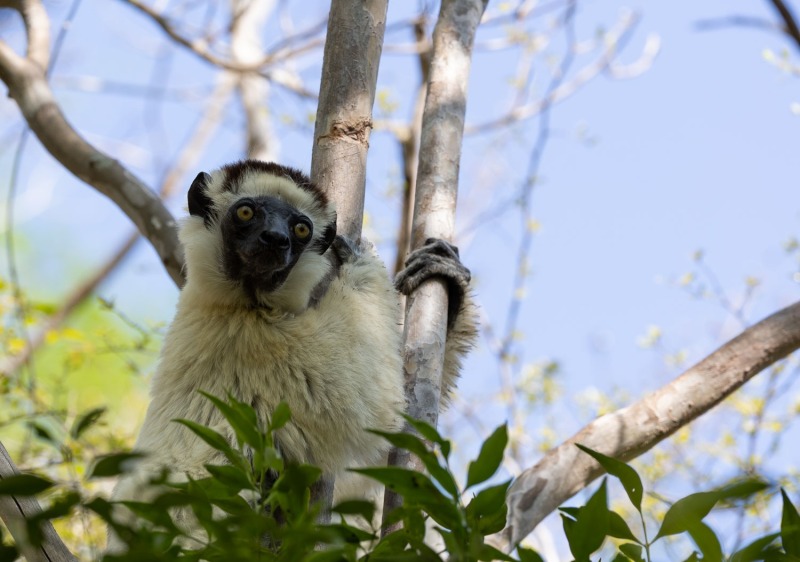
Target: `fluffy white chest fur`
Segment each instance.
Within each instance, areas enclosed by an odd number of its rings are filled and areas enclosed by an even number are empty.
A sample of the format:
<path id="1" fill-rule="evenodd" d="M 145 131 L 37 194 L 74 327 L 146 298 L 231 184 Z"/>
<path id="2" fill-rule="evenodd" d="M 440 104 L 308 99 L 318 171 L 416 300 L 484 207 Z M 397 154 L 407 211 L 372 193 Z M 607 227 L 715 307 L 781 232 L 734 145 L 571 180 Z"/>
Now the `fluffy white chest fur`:
<path id="1" fill-rule="evenodd" d="M 343 266 L 319 304 L 298 314 L 274 314 L 266 309 L 210 302 L 189 282 L 181 296 L 177 313 L 165 341 L 161 362 L 153 381 L 151 402 L 136 448 L 148 452 L 154 460 L 177 471 L 202 474 L 211 450 L 185 427 L 170 421 L 177 418 L 187 418 L 229 435 L 230 431 L 217 409 L 197 391 L 202 390 L 223 398 L 229 393 L 254 407 L 262 420 L 266 420 L 280 401 L 289 403 L 293 420 L 276 436 L 283 454 L 291 461 L 316 464 L 326 471 L 335 472 L 347 467 L 379 463 L 388 446 L 365 429 L 398 430 L 403 401 L 397 298 L 381 263 L 366 251 L 354 261 Z"/>

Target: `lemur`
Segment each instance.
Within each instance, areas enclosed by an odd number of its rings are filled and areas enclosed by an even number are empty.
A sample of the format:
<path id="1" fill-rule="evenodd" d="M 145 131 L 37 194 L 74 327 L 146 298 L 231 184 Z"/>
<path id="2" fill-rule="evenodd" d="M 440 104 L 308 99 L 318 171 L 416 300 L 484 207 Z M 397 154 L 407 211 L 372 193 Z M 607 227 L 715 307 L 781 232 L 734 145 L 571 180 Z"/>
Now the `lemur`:
<path id="1" fill-rule="evenodd" d="M 401 413 L 405 408 L 401 346 L 400 293 L 408 294 L 430 276 L 443 276 L 449 287 L 449 313 L 442 395 L 446 402 L 460 370 L 461 359 L 477 338 L 476 316 L 468 287 L 471 274 L 460 262 L 456 248 L 441 240 L 429 240 L 423 248 L 412 253 L 392 285 L 383 263 L 367 241 L 354 242 L 336 234 L 336 211 L 326 195 L 301 171 L 273 163 L 245 160 L 196 176 L 188 192 L 189 217 L 180 225 L 179 238 L 185 250 L 186 278 L 152 383 L 151 401 L 134 449 L 148 454 L 136 470 L 119 481 L 113 499 L 141 499 L 141 488 L 162 466 L 197 479 L 208 475 L 203 465 L 224 460 L 189 430 L 171 420 L 182 417 L 213 428 L 236 441 L 220 412 L 198 390 L 224 398 L 228 393 L 253 407 L 263 422 L 281 401 L 291 406 L 291 421 L 276 433 L 276 446 L 288 462 L 315 464 L 337 479 L 335 498 L 354 494 L 346 468 L 376 465 L 384 460 L 389 444 L 366 429 L 394 432 L 403 427 Z"/>

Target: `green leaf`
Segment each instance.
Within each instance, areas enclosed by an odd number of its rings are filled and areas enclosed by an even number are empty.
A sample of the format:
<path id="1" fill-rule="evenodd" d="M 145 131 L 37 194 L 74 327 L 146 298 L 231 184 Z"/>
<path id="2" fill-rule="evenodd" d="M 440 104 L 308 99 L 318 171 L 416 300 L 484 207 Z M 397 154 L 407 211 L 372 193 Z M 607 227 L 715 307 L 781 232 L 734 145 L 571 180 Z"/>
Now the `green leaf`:
<path id="1" fill-rule="evenodd" d="M 654 541 L 662 537 L 677 534 L 688 530 L 690 524 L 701 521 L 711 510 L 717 502 L 720 495 L 716 492 L 701 492 L 690 495 L 675 502 L 669 509 L 665 515 L 660 529 L 654 540 Z"/>
<path id="2" fill-rule="evenodd" d="M 641 544 L 641 542 L 631 531 L 627 523 L 618 513 L 609 510 L 608 515 L 609 526 L 607 532 L 608 536 L 620 539 L 633 541 Z"/>
<path id="3" fill-rule="evenodd" d="M 438 432 L 435 427 L 423 421 L 414 418 L 405 414 L 403 416 L 409 425 L 412 427 L 427 440 L 438 445 L 440 447 L 442 454 L 445 459 L 449 458 L 451 447 L 450 441 L 441 436 Z"/>
<path id="4" fill-rule="evenodd" d="M 184 425 L 215 450 L 222 452 L 231 463 L 243 470 L 248 470 L 250 465 L 240 452 L 234 449 L 225 437 L 219 433 L 209 428 L 190 420 L 182 419 L 175 419 L 171 421 Z"/>
<path id="5" fill-rule="evenodd" d="M 50 502 L 50 505 L 43 509 L 41 512 L 30 519 L 36 521 L 51 520 L 66 516 L 72 512 L 72 508 L 79 504 L 81 500 L 80 494 L 74 491 L 67 491 Z"/>
<path id="6" fill-rule="evenodd" d="M 371 522 L 375 512 L 376 508 L 372 502 L 363 500 L 348 500 L 336 504 L 332 509 L 333 512 L 343 515 L 357 515 L 363 517 L 366 521 Z"/>
<path id="7" fill-rule="evenodd" d="M 133 452 L 131 453 L 122 453 L 100 456 L 96 458 L 87 473 L 87 478 L 91 479 L 94 478 L 117 476 L 125 472 L 129 472 L 133 469 L 134 461 L 143 458 L 145 454 Z"/>
<path id="8" fill-rule="evenodd" d="M 580 444 L 576 444 L 577 447 L 594 458 L 604 469 L 609 474 L 618 478 L 625 490 L 633 506 L 641 513 L 641 505 L 643 493 L 643 485 L 640 477 L 634 469 L 625 463 L 608 456 L 602 454 Z"/>
<path id="9" fill-rule="evenodd" d="M 506 493 L 511 481 L 511 479 L 501 484 L 485 488 L 475 495 L 466 507 L 466 512 L 469 517 L 480 517 L 490 515 L 502 509 L 505 504 Z"/>
<path id="10" fill-rule="evenodd" d="M 59 450 L 63 444 L 63 440 L 57 435 L 58 431 L 52 427 L 47 426 L 51 424 L 44 423 L 44 420 L 34 420 L 27 423 L 28 428 L 34 433 L 37 438 Z"/>
<path id="11" fill-rule="evenodd" d="M 703 556 L 703 560 L 723 560 L 722 548 L 719 540 L 714 531 L 707 525 L 701 521 L 695 521 L 693 522 L 688 522 L 688 532 L 700 550 Z"/>
<path id="12" fill-rule="evenodd" d="M 501 465 L 505 448 L 508 441 L 507 428 L 504 424 L 500 426 L 484 441 L 477 459 L 469 463 L 466 488 L 483 482 L 491 478 Z"/>
<path id="13" fill-rule="evenodd" d="M 102 416 L 106 411 L 106 407 L 99 407 L 88 411 L 75 419 L 70 430 L 70 435 L 73 439 L 78 440 L 84 432 L 97 423 Z"/>
<path id="14" fill-rule="evenodd" d="M 733 482 L 717 490 L 720 500 L 727 500 L 746 499 L 770 487 L 770 483 L 758 478 L 748 478 Z"/>
<path id="15" fill-rule="evenodd" d="M 32 496 L 40 493 L 53 487 L 54 483 L 50 480 L 33 474 L 24 473 L 18 474 L 0 479 L 0 495 L 7 496 Z"/>
<path id="16" fill-rule="evenodd" d="M 483 536 L 498 532 L 504 528 L 507 518 L 506 493 L 511 481 L 510 480 L 499 485 L 488 487 L 480 491 L 469 503 L 466 507 L 466 515 L 469 524 Z"/>
<path id="17" fill-rule="evenodd" d="M 752 562 L 764 560 L 765 554 L 771 546 L 781 534 L 776 532 L 757 539 L 747 545 L 733 554 L 730 559 L 730 562 Z"/>
<path id="18" fill-rule="evenodd" d="M 783 504 L 781 527 L 781 539 L 783 548 L 788 555 L 800 557 L 800 516 L 785 491 L 781 489 Z"/>
<path id="19" fill-rule="evenodd" d="M 395 447 L 405 449 L 409 451 L 420 459 L 432 477 L 441 484 L 444 489 L 454 498 L 460 496 L 457 484 L 452 474 L 445 468 L 441 466 L 437 457 L 428 447 L 424 441 L 415 435 L 406 432 L 394 433 L 390 433 L 374 430 L 370 430 L 370 432 L 383 437 Z"/>
<path id="20" fill-rule="evenodd" d="M 371 468 L 350 469 L 352 471 L 380 481 L 387 488 L 403 496 L 404 504 L 413 506 L 417 505 L 423 508 L 435 522 L 447 528 L 451 528 L 462 525 L 460 512 L 453 500 L 445 496 L 426 474 L 398 467 L 375 467 Z"/>
<path id="21" fill-rule="evenodd" d="M 231 488 L 237 493 L 243 489 L 254 489 L 254 483 L 249 480 L 250 473 L 246 472 L 235 466 L 231 465 L 219 465 L 205 464 L 205 469 L 218 481 Z"/>
<path id="22" fill-rule="evenodd" d="M 577 519 L 571 527 L 571 537 L 568 535 L 569 547 L 576 560 L 588 559 L 589 555 L 601 547 L 607 534 L 609 526 L 609 511 L 607 505 L 607 481 L 604 477 L 598 489 L 587 502 L 585 506 L 579 509 Z"/>
<path id="23" fill-rule="evenodd" d="M 281 428 L 289 422 L 291 418 L 291 412 L 287 403 L 281 401 L 275 409 L 272 414 L 269 425 L 270 430 L 276 430 Z"/>
<path id="24" fill-rule="evenodd" d="M 226 419 L 235 433 L 240 447 L 244 444 L 249 445 L 256 450 L 260 450 L 263 446 L 261 433 L 258 430 L 258 423 L 256 414 L 252 407 L 236 400 L 233 396 L 228 395 L 229 403 L 228 403 L 213 395 L 203 391 L 198 392 L 204 396 L 214 404 L 214 405 Z"/>
<path id="25" fill-rule="evenodd" d="M 645 562 L 642 556 L 643 548 L 638 544 L 626 543 L 619 546 L 619 551 L 621 552 L 631 560 L 634 562 Z"/>
<path id="26" fill-rule="evenodd" d="M 517 545 L 517 552 L 520 562 L 544 562 L 544 559 L 535 551 L 531 549 Z"/>

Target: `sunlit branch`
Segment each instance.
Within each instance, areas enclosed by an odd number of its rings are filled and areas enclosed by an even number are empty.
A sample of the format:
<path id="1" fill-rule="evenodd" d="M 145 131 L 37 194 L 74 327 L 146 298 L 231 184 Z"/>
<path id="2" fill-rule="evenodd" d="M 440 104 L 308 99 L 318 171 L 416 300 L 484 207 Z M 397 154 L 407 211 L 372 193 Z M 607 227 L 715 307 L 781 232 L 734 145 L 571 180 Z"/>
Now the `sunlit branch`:
<path id="1" fill-rule="evenodd" d="M 534 466 L 524 471 L 510 487 L 508 497 L 509 513 L 507 529 L 495 537 L 499 546 L 510 548 L 533 530 L 539 522 L 558 506 L 603 473 L 599 465 L 574 445 L 579 443 L 610 456 L 623 460 L 635 458 L 715 406 L 764 369 L 784 358 L 800 347 L 800 301 L 777 312 L 744 331 L 668 384 L 627 407 L 597 418 L 559 446 L 552 449 Z"/>

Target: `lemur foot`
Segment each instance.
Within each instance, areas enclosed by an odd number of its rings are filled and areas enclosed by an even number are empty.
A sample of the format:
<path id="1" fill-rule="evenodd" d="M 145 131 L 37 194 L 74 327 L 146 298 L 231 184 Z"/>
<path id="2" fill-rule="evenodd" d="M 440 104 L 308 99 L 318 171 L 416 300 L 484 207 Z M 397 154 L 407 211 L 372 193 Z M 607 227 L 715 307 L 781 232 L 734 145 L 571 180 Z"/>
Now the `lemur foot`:
<path id="1" fill-rule="evenodd" d="M 425 241 L 425 245 L 411 253 L 406 260 L 404 269 L 397 273 L 395 280 L 395 288 L 403 294 L 408 295 L 427 279 L 436 276 L 444 277 L 448 285 L 448 324 L 452 325 L 461 306 L 471 278 L 470 271 L 461 263 L 457 247 L 441 239 L 430 238 Z"/>

